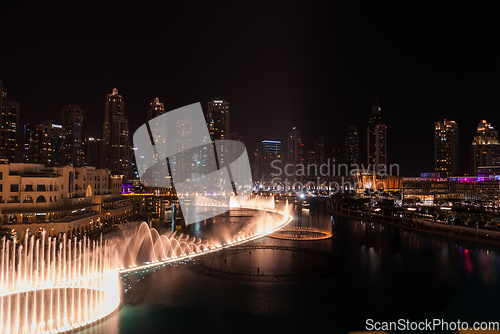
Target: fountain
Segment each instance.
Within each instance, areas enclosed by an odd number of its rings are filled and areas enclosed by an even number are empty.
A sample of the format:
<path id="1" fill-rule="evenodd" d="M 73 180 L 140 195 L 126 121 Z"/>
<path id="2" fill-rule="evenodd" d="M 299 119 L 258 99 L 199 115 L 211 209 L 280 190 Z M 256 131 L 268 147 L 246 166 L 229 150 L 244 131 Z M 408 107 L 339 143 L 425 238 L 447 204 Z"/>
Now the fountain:
<path id="1" fill-rule="evenodd" d="M 29 333 L 60 332 L 84 326 L 106 316 L 118 307 L 120 299 L 118 275 L 115 269 L 116 265 L 106 244 L 101 241 L 92 241 L 86 238 L 78 241 L 69 239 L 64 235 L 60 241 L 49 237 L 45 242 L 45 234 L 41 239 L 25 238 L 23 244 L 17 244 L 3 237 L 0 259 L 0 333 Z"/>
<path id="2" fill-rule="evenodd" d="M 164 264 L 195 257 L 256 239 L 278 230 L 292 221 L 292 217 L 288 213 L 289 207 L 287 202 L 283 211 L 274 211 L 274 197 L 262 198 L 258 196 L 253 196 L 243 203 L 238 203 L 239 208 L 252 209 L 260 211 L 256 218 L 243 227 L 241 231 L 235 235 L 227 238 L 226 242 L 220 244 L 189 237 L 182 234 L 178 235 L 176 233 L 160 234 L 155 228 L 150 228 L 145 222 L 139 223 L 129 223 L 109 240 L 110 247 L 117 256 L 118 272 L 123 273 L 156 267 Z M 199 206 L 208 206 L 208 203 L 198 203 Z"/>
<path id="3" fill-rule="evenodd" d="M 120 305 L 120 290 L 119 273 L 132 272 L 209 253 L 257 239 L 280 229 L 291 222 L 292 218 L 288 213 L 288 203 L 282 212 L 274 210 L 274 197 L 262 199 L 253 197 L 242 203 L 233 203 L 243 208 L 262 211 L 238 233 L 222 244 L 212 243 L 174 232 L 169 234 L 160 234 L 155 228 L 150 228 L 145 222 L 124 224 L 122 230 L 107 240 L 91 240 L 85 237 L 81 240 L 69 239 L 64 235 L 59 239 L 50 237 L 46 238 L 45 231 L 38 240 L 34 236 L 24 238 L 23 243 L 14 242 L 2 237 L 0 253 L 0 333 L 55 333 L 69 331 L 95 322 L 109 315 Z"/>

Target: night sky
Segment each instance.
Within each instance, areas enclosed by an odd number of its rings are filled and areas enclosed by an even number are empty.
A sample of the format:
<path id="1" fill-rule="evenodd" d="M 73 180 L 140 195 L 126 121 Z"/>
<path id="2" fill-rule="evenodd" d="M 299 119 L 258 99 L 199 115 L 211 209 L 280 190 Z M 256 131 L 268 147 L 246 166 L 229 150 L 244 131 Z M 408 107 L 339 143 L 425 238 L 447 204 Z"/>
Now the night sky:
<path id="1" fill-rule="evenodd" d="M 48 119 L 58 121 L 60 108 L 70 104 L 79 104 L 87 113 L 88 134 L 101 136 L 106 95 L 116 86 L 124 98 L 126 114 L 131 122 L 131 134 L 145 121 L 149 104 L 157 95 L 169 110 L 200 101 L 205 109 L 209 100 L 219 98 L 230 101 L 231 131 L 243 135 L 248 148 L 253 149 L 264 139 L 284 140 L 294 125 L 302 132 L 306 149 L 313 146 L 316 135 L 326 136 L 328 151 L 334 142 L 342 143 L 348 125 L 356 125 L 360 131 L 361 163 L 366 163 L 366 126 L 371 107 L 377 97 L 388 126 L 388 161 L 401 164 L 401 174 L 413 175 L 434 170 L 433 125 L 436 120 L 451 119 L 457 121 L 460 134 L 461 173 L 469 172 L 469 147 L 480 119 L 485 119 L 499 128 L 500 58 L 500 7 L 498 3 L 476 2 L 448 5 L 399 2 L 383 5 L 377 1 L 313 2 L 280 2 L 214 3 L 205 1 L 197 3 L 169 3 L 163 6 L 142 6 L 140 1 L 128 8 L 119 2 L 93 7 L 71 5 L 67 7 L 53 6 L 44 2 L 38 6 L 2 3 L 0 10 L 0 78 L 8 90 L 9 98 L 20 102 L 22 123 L 36 123 Z"/>

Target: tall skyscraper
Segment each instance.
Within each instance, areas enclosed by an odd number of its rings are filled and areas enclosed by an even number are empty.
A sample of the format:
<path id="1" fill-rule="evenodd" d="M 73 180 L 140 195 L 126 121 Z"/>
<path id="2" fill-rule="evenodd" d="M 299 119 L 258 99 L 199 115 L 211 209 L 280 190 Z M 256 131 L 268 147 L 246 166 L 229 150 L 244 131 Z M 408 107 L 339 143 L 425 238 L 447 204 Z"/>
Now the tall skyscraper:
<path id="1" fill-rule="evenodd" d="M 435 172 L 440 173 L 442 177 L 453 176 L 458 175 L 459 171 L 459 162 L 458 139 L 458 127 L 455 121 L 447 120 L 445 118 L 444 122 L 436 121 L 435 124 Z"/>
<path id="2" fill-rule="evenodd" d="M 89 137 L 86 142 L 86 165 L 95 167 L 99 169 L 103 168 L 103 139 L 97 138 Z"/>
<path id="3" fill-rule="evenodd" d="M 61 121 L 63 126 L 66 130 L 66 141 L 67 163 L 71 164 L 75 167 L 81 167 L 86 165 L 86 135 L 85 137 L 86 126 L 85 111 L 81 109 L 78 105 L 69 105 L 61 110 Z"/>
<path id="4" fill-rule="evenodd" d="M 320 165 L 324 163 L 325 161 L 325 140 L 323 136 L 318 136 L 316 139 L 315 145 L 316 159 L 316 164 Z"/>
<path id="5" fill-rule="evenodd" d="M 345 151 L 343 146 L 341 146 L 336 143 L 334 143 L 332 149 L 332 163 L 333 163 L 337 166 L 340 164 L 344 163 L 344 155 Z"/>
<path id="6" fill-rule="evenodd" d="M 2 113 L 2 121 L 0 146 L 0 150 L 3 156 L 8 159 L 10 163 L 19 161 L 18 155 L 19 153 L 19 139 L 20 135 L 19 130 L 19 113 L 20 115 L 19 103 L 14 101 L 8 100 L 4 113 Z"/>
<path id="7" fill-rule="evenodd" d="M 2 113 L 5 107 L 6 109 L 7 101 L 7 91 L 3 85 L 2 81 L 0 79 L 0 110 Z"/>
<path id="8" fill-rule="evenodd" d="M 252 178 L 254 182 L 263 182 L 263 176 L 262 176 L 264 168 L 263 163 L 263 149 L 264 148 L 260 147 L 253 152 L 252 157 L 251 165 L 252 169 Z"/>
<path id="9" fill-rule="evenodd" d="M 212 141 L 216 140 L 220 140 L 229 139 L 230 132 L 229 107 L 229 103 L 224 100 L 216 99 L 208 102 L 208 110 L 206 115 L 207 125 Z"/>
<path id="10" fill-rule="evenodd" d="M 19 141 L 20 137 L 19 128 L 19 103 L 14 101 L 7 100 L 7 92 L 0 79 L 0 158 L 7 159 L 10 163 L 19 161 L 18 153 L 19 155 Z"/>
<path id="11" fill-rule="evenodd" d="M 192 134 L 193 132 L 191 119 L 182 119 L 177 121 L 176 128 L 177 136 L 174 144 L 176 153 L 173 160 L 169 160 L 172 170 L 172 177 L 180 182 L 184 182 L 191 178 L 193 173 L 194 151 L 198 151 L 192 149 Z M 174 166 L 172 167 L 172 162 Z"/>
<path id="12" fill-rule="evenodd" d="M 289 164 L 290 168 L 286 169 L 293 173 L 293 176 L 289 177 L 289 182 L 294 181 L 293 182 L 304 179 L 302 177 L 297 175 L 297 171 L 298 165 L 304 163 L 303 156 L 303 145 L 301 136 L 300 131 L 293 127 L 293 129 L 289 132 L 288 139 L 287 164 Z"/>
<path id="13" fill-rule="evenodd" d="M 262 160 L 261 165 L 262 167 L 261 172 L 261 176 L 265 182 L 269 182 L 278 177 L 282 179 L 282 175 L 278 176 L 279 171 L 274 167 L 282 167 L 278 160 L 281 160 L 281 141 L 271 140 L 263 140 L 261 148 L 262 152 Z"/>
<path id="14" fill-rule="evenodd" d="M 485 120 L 481 120 L 478 125 L 477 130 L 477 134 L 474 138 L 470 148 L 471 175 L 477 175 L 478 167 L 485 167 L 500 163 L 500 145 L 497 132 L 493 126 Z"/>
<path id="15" fill-rule="evenodd" d="M 147 112 L 147 121 L 149 121 L 152 119 L 165 113 L 164 103 L 160 103 L 158 97 L 156 97 L 153 102 L 150 103 L 150 107 L 148 111 Z"/>
<path id="16" fill-rule="evenodd" d="M 124 106 L 123 97 L 118 94 L 118 90 L 114 87 L 112 94 L 108 94 L 105 106 L 105 113 L 103 131 L 103 143 L 104 163 L 103 167 L 111 170 L 111 173 L 117 175 L 128 175 L 129 171 L 130 157 L 129 128 L 127 119 L 124 114 Z"/>
<path id="17" fill-rule="evenodd" d="M 358 164 L 359 160 L 359 148 L 358 129 L 354 126 L 350 126 L 347 130 L 345 141 L 344 152 L 344 162 L 349 166 L 353 164 Z"/>
<path id="18" fill-rule="evenodd" d="M 36 141 L 37 139 L 36 130 L 36 126 L 32 124 L 25 124 L 23 130 L 23 146 L 22 153 L 21 162 L 26 163 L 36 163 L 36 151 L 37 145 Z"/>
<path id="19" fill-rule="evenodd" d="M 386 135 L 387 127 L 381 116 L 381 108 L 377 105 L 372 105 L 372 111 L 369 117 L 369 123 L 367 129 L 367 152 L 368 164 L 374 165 L 374 169 L 378 171 L 381 169 L 381 164 L 385 168 L 387 165 L 387 158 Z"/>

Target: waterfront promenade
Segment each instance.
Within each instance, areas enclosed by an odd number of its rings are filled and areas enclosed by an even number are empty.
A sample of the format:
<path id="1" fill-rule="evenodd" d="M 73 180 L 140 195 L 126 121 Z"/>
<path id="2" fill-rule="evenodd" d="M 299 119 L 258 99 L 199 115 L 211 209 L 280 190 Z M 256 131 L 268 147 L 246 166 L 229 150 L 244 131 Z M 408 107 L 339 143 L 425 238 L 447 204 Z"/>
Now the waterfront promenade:
<path id="1" fill-rule="evenodd" d="M 346 205 L 341 205 L 330 201 L 327 205 L 328 212 L 336 215 L 349 217 L 355 219 L 376 222 L 400 227 L 404 229 L 420 233 L 439 236 L 446 238 L 450 238 L 496 246 L 500 247 L 500 231 L 488 230 L 442 223 L 414 218 L 409 218 L 391 213 L 388 215 L 380 213 L 384 211 L 374 211 L 377 209 L 369 208 L 360 209 L 358 208 L 351 208 Z"/>

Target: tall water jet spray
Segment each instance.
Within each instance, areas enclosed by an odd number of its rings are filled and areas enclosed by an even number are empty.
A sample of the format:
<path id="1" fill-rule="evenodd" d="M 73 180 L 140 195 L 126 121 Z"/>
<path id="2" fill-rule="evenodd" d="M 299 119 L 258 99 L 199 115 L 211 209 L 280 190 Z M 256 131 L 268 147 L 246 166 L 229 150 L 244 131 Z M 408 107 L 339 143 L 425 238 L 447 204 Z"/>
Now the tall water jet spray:
<path id="1" fill-rule="evenodd" d="M 40 239 L 26 237 L 23 244 L 15 243 L 3 237 L 1 241 L 0 266 L 0 333 L 26 333 L 61 332 L 84 326 L 112 312 L 119 304 L 120 296 L 118 276 L 116 269 L 116 263 L 105 243 L 92 241 L 86 238 L 82 240 L 71 239 L 67 241 L 65 234 L 60 241 L 49 236 L 46 240 L 44 231 Z"/>

